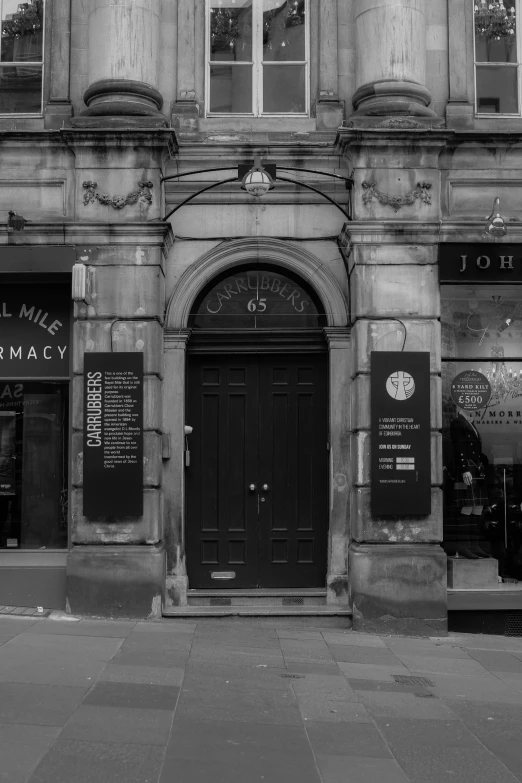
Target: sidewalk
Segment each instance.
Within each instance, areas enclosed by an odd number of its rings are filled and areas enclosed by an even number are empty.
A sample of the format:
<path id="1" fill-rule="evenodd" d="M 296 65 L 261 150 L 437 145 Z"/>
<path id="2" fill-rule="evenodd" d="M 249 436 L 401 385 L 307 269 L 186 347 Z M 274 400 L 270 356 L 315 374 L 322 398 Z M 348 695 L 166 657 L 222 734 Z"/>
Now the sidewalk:
<path id="1" fill-rule="evenodd" d="M 312 620 L 301 627 L 291 627 L 287 620 L 166 620 L 161 622 L 59 621 L 29 617 L 1 617 L 0 622 L 0 781 L 10 783 L 295 783 L 513 783 L 522 780 L 522 638 L 465 635 L 433 639 L 385 637 L 311 626 Z"/>

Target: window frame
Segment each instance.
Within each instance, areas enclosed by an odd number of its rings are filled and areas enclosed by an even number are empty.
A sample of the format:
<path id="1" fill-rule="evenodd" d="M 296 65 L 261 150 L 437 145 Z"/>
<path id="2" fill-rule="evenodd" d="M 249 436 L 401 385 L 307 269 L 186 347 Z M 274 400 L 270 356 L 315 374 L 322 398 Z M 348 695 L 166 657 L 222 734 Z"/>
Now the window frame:
<path id="1" fill-rule="evenodd" d="M 516 22 L 516 33 L 515 37 L 516 49 L 516 62 L 512 63 L 504 63 L 497 62 L 486 63 L 482 61 L 477 61 L 477 52 L 475 26 L 475 5 L 481 0 L 470 0 L 472 7 L 473 65 L 474 107 L 474 111 L 476 119 L 520 118 L 522 115 L 522 45 L 520 23 L 520 15 L 522 8 L 522 0 L 515 0 Z M 486 65 L 497 67 L 507 67 L 516 69 L 517 85 L 517 92 L 518 112 L 512 113 L 488 112 L 480 112 L 478 105 L 477 74 L 478 67 Z"/>
<path id="2" fill-rule="evenodd" d="M 205 116 L 209 118 L 239 118 L 243 117 L 256 118 L 310 118 L 311 95 L 310 74 L 310 35 L 311 31 L 310 16 L 310 0 L 305 0 L 305 61 L 263 61 L 263 27 L 262 0 L 252 0 L 252 42 L 253 60 L 243 65 L 252 68 L 252 112 L 213 112 L 209 111 L 210 103 L 210 67 L 215 61 L 211 61 L 210 24 L 211 0 L 205 0 L 205 105 L 206 109 Z M 305 66 L 305 112 L 263 112 L 263 76 L 264 66 L 283 65 Z M 227 61 L 218 61 L 223 65 Z"/>
<path id="3" fill-rule="evenodd" d="M 23 62 L 23 66 L 41 66 L 40 112 L 0 112 L 0 119 L 4 120 L 7 118 L 41 118 L 44 114 L 44 99 L 45 93 L 46 71 L 45 67 L 46 63 L 47 28 L 48 18 L 48 0 L 42 0 L 43 4 L 42 44 L 42 57 L 41 61 L 36 62 Z M 21 62 L 0 61 L 0 68 L 8 66 L 16 67 Z M 0 1 L 0 21 L 1 23 L 2 5 Z"/>

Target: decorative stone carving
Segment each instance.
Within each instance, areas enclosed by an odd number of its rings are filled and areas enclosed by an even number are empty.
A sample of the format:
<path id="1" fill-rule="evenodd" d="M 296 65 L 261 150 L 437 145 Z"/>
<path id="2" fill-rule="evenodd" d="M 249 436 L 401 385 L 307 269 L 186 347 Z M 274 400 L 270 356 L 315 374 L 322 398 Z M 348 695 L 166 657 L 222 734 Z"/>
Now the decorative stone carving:
<path id="1" fill-rule="evenodd" d="M 392 129 L 421 129 L 427 127 L 421 123 L 406 117 L 392 117 L 381 122 L 378 127 Z"/>
<path id="2" fill-rule="evenodd" d="M 83 188 L 85 189 L 84 200 L 85 206 L 96 201 L 103 205 L 111 206 L 115 209 L 121 209 L 127 205 L 132 205 L 140 201 L 144 202 L 148 204 L 152 204 L 152 195 L 151 190 L 154 184 L 150 181 L 139 181 L 139 190 L 131 193 L 126 196 L 116 196 L 110 197 L 109 195 L 101 193 L 97 190 L 97 183 L 92 181 L 83 181 Z"/>
<path id="3" fill-rule="evenodd" d="M 363 181 L 362 186 L 366 191 L 363 195 L 363 205 L 368 206 L 375 197 L 381 204 L 392 206 L 395 212 L 405 205 L 411 205 L 418 199 L 423 203 L 427 205 L 431 204 L 431 196 L 428 191 L 431 187 L 431 183 L 423 182 L 417 184 L 417 188 L 403 196 L 390 196 L 379 191 L 375 182 L 371 182 Z"/>

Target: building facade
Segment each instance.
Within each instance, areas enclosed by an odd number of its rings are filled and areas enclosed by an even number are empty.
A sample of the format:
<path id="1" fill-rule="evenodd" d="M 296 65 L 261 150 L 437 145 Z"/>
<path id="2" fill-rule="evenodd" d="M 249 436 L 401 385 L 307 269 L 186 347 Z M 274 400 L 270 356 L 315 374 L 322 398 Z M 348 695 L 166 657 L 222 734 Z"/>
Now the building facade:
<path id="1" fill-rule="evenodd" d="M 27 0 L 1 0 L 0 126 L 1 206 L 5 219 L 0 231 L 0 605 L 57 607 L 80 615 L 137 617 L 182 616 L 195 611 L 290 611 L 351 617 L 355 628 L 434 633 L 452 627 L 517 632 L 522 614 L 522 414 L 517 409 L 522 392 L 522 244 L 522 129 L 520 0 L 352 0 Z M 372 399 L 372 360 L 378 352 L 429 355 L 430 443 L 428 514 L 374 513 L 377 485 L 371 466 L 377 436 Z M 143 354 L 143 488 L 137 514 L 85 514 L 102 486 L 87 480 L 86 354 Z M 262 198 L 243 190 L 240 182 L 255 160 L 262 160 L 275 185 Z M 485 220 L 497 198 L 497 223 Z"/>

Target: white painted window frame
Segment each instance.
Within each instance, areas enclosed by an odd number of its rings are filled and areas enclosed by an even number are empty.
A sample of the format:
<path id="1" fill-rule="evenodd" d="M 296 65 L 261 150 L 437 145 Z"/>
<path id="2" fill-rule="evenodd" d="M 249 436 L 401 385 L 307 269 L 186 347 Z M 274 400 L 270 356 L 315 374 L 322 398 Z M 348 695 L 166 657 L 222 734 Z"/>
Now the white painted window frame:
<path id="1" fill-rule="evenodd" d="M 252 41 L 253 61 L 245 61 L 243 65 L 237 65 L 233 67 L 252 67 L 252 97 L 253 111 L 245 113 L 224 113 L 210 112 L 208 108 L 210 104 L 210 67 L 212 63 L 210 56 L 211 49 L 210 38 L 210 18 L 211 0 L 205 0 L 205 103 L 207 117 L 277 117 L 306 118 L 310 117 L 310 0 L 305 0 L 305 61 L 275 61 L 263 62 L 263 25 L 262 0 L 252 0 Z M 304 113 L 269 113 L 263 112 L 263 68 L 276 65 L 305 65 L 305 94 L 306 108 Z M 226 61 L 215 61 L 224 65 Z"/>
<path id="2" fill-rule="evenodd" d="M 477 62 L 476 55 L 476 39 L 475 30 L 474 7 L 481 0 L 470 0 L 473 15 L 472 20 L 473 28 L 473 59 L 474 65 L 473 69 L 474 87 L 474 108 L 475 116 L 480 119 L 516 118 L 522 115 L 522 83 L 521 72 L 522 62 L 521 20 L 522 0 L 515 0 L 516 18 L 516 56 L 517 60 L 516 63 L 491 63 Z M 481 65 L 496 65 L 504 67 L 516 68 L 517 74 L 517 86 L 518 112 L 514 113 L 495 113 L 479 112 L 478 105 L 477 78 L 477 67 Z"/>

